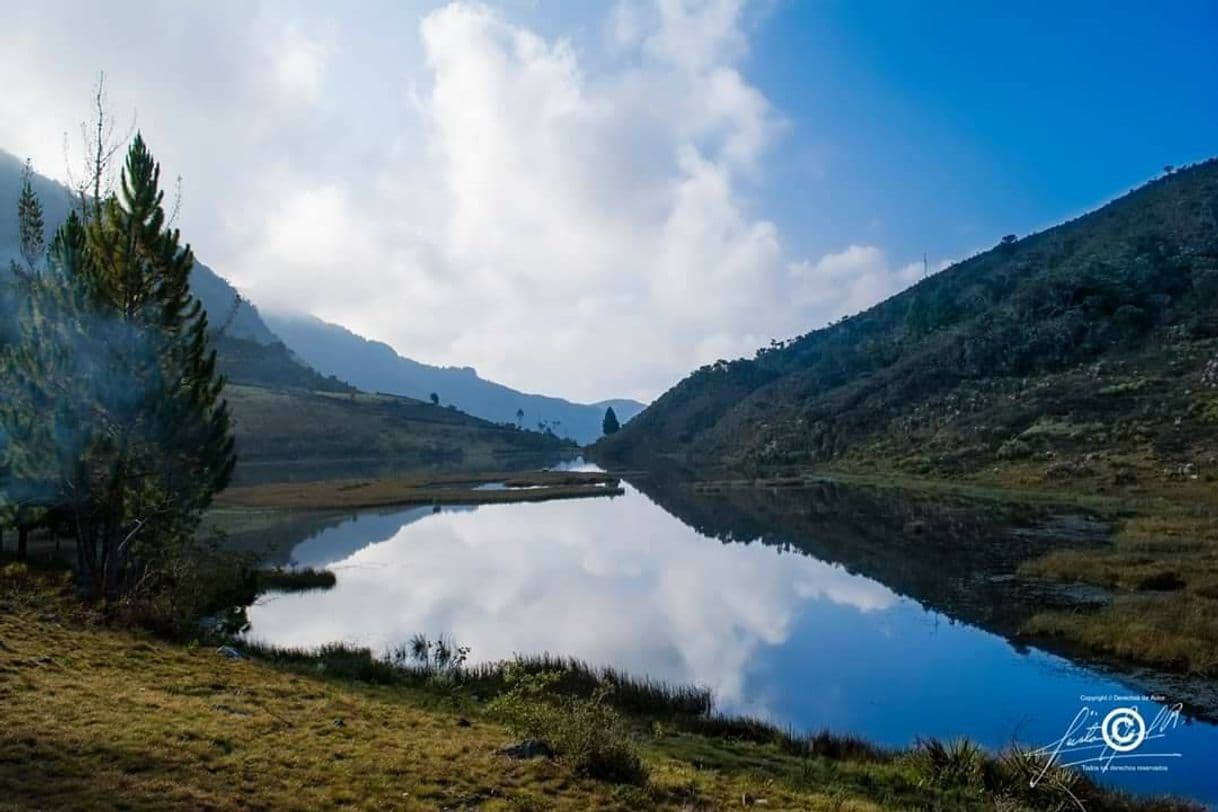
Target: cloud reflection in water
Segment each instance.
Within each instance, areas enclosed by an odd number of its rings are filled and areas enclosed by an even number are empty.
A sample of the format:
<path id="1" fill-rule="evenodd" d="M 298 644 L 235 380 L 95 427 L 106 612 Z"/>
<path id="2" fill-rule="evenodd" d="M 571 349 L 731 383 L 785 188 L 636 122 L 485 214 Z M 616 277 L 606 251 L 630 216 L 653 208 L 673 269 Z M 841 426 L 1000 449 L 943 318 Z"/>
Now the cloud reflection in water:
<path id="1" fill-rule="evenodd" d="M 671 681 L 710 686 L 723 706 L 745 707 L 745 671 L 760 647 L 784 644 L 800 606 L 811 601 L 826 601 L 864 612 L 887 609 L 900 599 L 883 585 L 821 561 L 759 545 L 723 544 L 704 538 L 630 488 L 626 497 L 484 507 L 436 513 L 417 509 L 346 522 L 298 545 L 292 557 L 300 563 L 330 566 L 340 575 L 336 587 L 326 592 L 279 596 L 250 609 L 254 636 L 280 645 L 311 646 L 335 640 L 356 642 L 378 651 L 420 632 L 449 635 L 471 649 L 474 660 L 497 660 L 519 653 L 553 652 Z M 349 554 L 354 532 L 373 542 Z"/>

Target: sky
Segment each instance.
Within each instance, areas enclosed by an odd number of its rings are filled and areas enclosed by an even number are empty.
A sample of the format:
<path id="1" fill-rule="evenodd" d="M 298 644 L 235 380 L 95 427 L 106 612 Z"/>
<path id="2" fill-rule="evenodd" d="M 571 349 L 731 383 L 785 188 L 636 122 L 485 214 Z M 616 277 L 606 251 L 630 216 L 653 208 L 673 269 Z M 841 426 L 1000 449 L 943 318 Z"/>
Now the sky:
<path id="1" fill-rule="evenodd" d="M 1026 234 L 1099 205 L 1163 171 L 1218 154 L 1218 4 L 1211 2 L 943 2 L 828 0 L 680 0 L 445 2 L 40 2 L 0 1 L 0 148 L 32 160 L 38 172 L 65 180 L 80 158 L 79 132 L 99 70 L 105 72 L 109 107 L 121 126 L 138 125 L 169 178 L 181 177 L 181 228 L 198 255 L 262 309 L 313 313 L 427 363 L 474 366 L 484 376 L 523 390 L 589 401 L 613 397 L 654 398 L 697 366 L 811 330 L 876 303 L 921 277 L 924 255 L 932 270 L 991 246 L 1007 233 Z"/>

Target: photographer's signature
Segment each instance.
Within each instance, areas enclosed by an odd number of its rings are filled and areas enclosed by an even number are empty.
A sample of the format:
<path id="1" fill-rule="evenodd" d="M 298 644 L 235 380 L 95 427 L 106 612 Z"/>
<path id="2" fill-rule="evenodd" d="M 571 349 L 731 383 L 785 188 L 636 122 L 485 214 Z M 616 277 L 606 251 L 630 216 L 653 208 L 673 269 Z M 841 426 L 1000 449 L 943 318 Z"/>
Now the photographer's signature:
<path id="1" fill-rule="evenodd" d="M 1147 721 L 1136 705 L 1116 707 L 1102 711 L 1085 704 L 1057 740 L 1032 752 L 1045 758 L 1044 767 L 1031 783 L 1034 787 L 1054 767 L 1076 767 L 1108 773 L 1119 762 L 1134 762 L 1148 764 L 1160 759 L 1181 758 L 1181 753 L 1167 751 L 1162 740 L 1182 723 L 1182 703 L 1157 707 L 1155 715 Z"/>

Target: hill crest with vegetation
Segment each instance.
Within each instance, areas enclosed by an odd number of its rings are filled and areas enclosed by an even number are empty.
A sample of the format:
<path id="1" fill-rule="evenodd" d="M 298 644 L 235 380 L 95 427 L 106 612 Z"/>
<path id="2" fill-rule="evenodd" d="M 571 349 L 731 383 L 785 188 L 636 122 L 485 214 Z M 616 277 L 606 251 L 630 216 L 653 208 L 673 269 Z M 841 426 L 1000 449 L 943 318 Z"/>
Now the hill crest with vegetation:
<path id="1" fill-rule="evenodd" d="M 838 464 L 894 469 L 925 475 L 968 473 L 996 464 L 1032 467 L 1045 476 L 1110 475 L 1115 478 L 1171 468 L 1175 475 L 1192 476 L 1218 449 L 1218 159 L 1168 173 L 1087 215 L 1022 239 L 1006 236 L 998 246 L 947 268 L 866 311 L 743 359 L 704 366 L 676 385 L 616 435 L 597 444 L 599 457 L 636 464 L 672 456 L 692 465 L 724 465 L 745 470 Z"/>

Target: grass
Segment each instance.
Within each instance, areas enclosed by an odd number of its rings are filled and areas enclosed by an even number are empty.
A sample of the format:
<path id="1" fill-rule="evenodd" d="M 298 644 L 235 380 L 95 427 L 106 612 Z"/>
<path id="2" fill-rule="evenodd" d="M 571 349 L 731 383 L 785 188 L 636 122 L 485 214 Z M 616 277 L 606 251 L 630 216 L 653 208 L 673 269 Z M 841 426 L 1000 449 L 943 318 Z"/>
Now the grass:
<path id="1" fill-rule="evenodd" d="M 818 810 L 939 809 L 1067 809 L 1061 790 L 1050 783 L 1031 791 L 1020 768 L 1030 756 L 948 751 L 944 757 L 932 743 L 893 752 L 825 733 L 802 739 L 757 722 L 716 719 L 681 691 L 638 682 L 656 714 L 622 712 L 628 678 L 552 659 L 531 661 L 533 673 L 570 672 L 569 685 L 537 699 L 553 708 L 578 707 L 583 715 L 558 713 L 535 729 L 576 755 L 598 745 L 589 735 L 610 720 L 616 732 L 608 741 L 628 748 L 645 774 L 595 776 L 574 757 L 515 760 L 498 752 L 519 739 L 519 728 L 493 701 L 496 681 L 504 680 L 500 698 L 515 690 L 502 666 L 473 669 L 457 681 L 420 667 L 396 667 L 361 650 L 333 646 L 316 653 L 255 651 L 247 659 L 227 659 L 208 646 L 173 645 L 138 631 L 106 627 L 66 595 L 64 579 L 12 564 L 0 571 L 0 697 L 5 723 L 0 729 L 0 795 L 6 808 L 228 809 L 232 808 L 555 809 L 717 809 L 742 806 Z M 1185 803 L 1137 800 L 1101 790 L 1070 772 L 1070 791 L 1094 810 L 1195 810 Z M 563 705 L 593 684 L 605 699 L 595 713 L 586 705 Z M 556 736 L 555 725 L 567 725 L 567 739 Z"/>
<path id="2" fill-rule="evenodd" d="M 1110 548 L 1055 552 L 1022 566 L 1020 574 L 1103 587 L 1111 591 L 1112 601 L 1093 611 L 1057 611 L 1036 613 L 1023 627 L 1030 636 L 1056 639 L 1113 658 L 1207 678 L 1218 678 L 1218 515 L 1207 501 L 1148 503 L 1138 512 L 1121 520 Z"/>
<path id="3" fill-rule="evenodd" d="M 526 473 L 463 473 L 375 479 L 343 479 L 306 482 L 282 482 L 229 488 L 217 498 L 218 507 L 271 508 L 297 510 L 344 510 L 402 505 L 435 504 L 495 504 L 623 494 L 617 477 L 585 472 L 538 471 Z M 502 484 L 500 489 L 479 489 L 479 485 Z"/>
<path id="4" fill-rule="evenodd" d="M 713 705 L 711 692 L 696 686 L 674 685 L 660 681 L 632 676 L 611 668 L 597 668 L 577 659 L 544 655 L 520 656 L 509 662 L 480 663 L 453 670 L 448 676 L 449 683 L 474 695 L 497 696 L 509 691 L 513 680 L 522 676 L 551 675 L 548 694 L 589 699 L 599 690 L 609 689 L 613 706 L 625 712 L 659 718 L 678 716 L 693 718 L 710 717 Z M 280 667 L 318 672 L 335 677 L 382 685 L 417 685 L 428 681 L 436 670 L 427 664 L 386 652 L 379 657 L 370 649 L 336 643 L 313 649 L 291 649 L 244 642 L 242 648 L 259 659 Z"/>
<path id="5" fill-rule="evenodd" d="M 776 471 L 763 477 L 700 483 L 695 488 L 707 494 L 743 487 L 800 487 L 813 481 L 826 480 L 924 493 L 957 495 L 1005 502 L 1020 501 L 1081 507 L 1107 518 L 1115 527 L 1110 544 L 1096 547 L 1059 549 L 1019 565 L 1020 578 L 1090 585 L 1109 591 L 1111 599 L 1105 606 L 1031 612 L 1019 631 L 1027 639 L 1117 664 L 1145 666 L 1204 679 L 1218 678 L 1218 487 L 1202 479 L 1184 481 L 1152 476 L 1144 460 L 1124 459 L 1121 464 L 1138 471 L 1137 484 L 1126 487 L 1086 487 L 1088 481 L 1073 483 L 1049 482 L 1029 466 L 1018 463 L 996 465 L 984 473 L 952 479 L 927 479 L 875 469 Z"/>
<path id="6" fill-rule="evenodd" d="M 234 416 L 237 447 L 243 467 L 260 463 L 295 463 L 362 460 L 396 463 L 398 467 L 424 467 L 441 464 L 488 471 L 503 465 L 505 459 L 519 455 L 542 455 L 552 458 L 573 448 L 572 444 L 544 434 L 502 426 L 456 411 L 407 398 L 378 394 L 272 389 L 255 386 L 228 385 L 224 393 Z"/>

